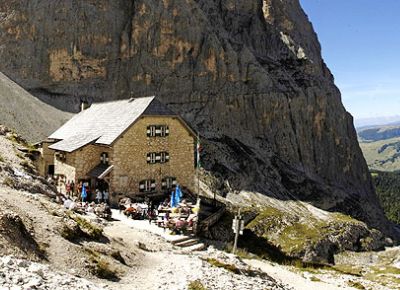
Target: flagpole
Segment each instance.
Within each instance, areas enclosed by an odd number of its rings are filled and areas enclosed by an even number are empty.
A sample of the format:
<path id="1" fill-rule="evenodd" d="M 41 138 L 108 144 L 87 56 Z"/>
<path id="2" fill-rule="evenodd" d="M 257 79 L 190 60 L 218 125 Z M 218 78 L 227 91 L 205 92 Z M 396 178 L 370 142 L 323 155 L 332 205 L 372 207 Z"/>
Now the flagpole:
<path id="1" fill-rule="evenodd" d="M 197 146 L 196 144 L 197 156 L 196 172 L 197 178 L 197 199 L 201 198 L 200 197 L 200 185 L 199 176 L 200 158 L 200 137 L 198 132 L 197 134 Z"/>

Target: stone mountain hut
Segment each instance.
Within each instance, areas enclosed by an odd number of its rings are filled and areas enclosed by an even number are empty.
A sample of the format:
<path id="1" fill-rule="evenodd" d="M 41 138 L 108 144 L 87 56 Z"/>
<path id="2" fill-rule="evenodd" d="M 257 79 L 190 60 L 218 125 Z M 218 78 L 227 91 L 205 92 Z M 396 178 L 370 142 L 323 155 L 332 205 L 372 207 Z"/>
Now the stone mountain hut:
<path id="1" fill-rule="evenodd" d="M 64 185 L 72 180 L 76 185 L 80 182 L 87 182 L 93 197 L 95 188 L 108 189 L 111 203 L 116 204 L 121 197 L 150 196 L 161 195 L 170 193 L 177 183 L 189 190 L 193 188 L 195 168 L 194 145 L 196 136 L 192 129 L 186 124 L 182 118 L 153 97 L 148 97 L 102 103 L 96 103 L 88 108 L 83 110 L 42 142 L 42 163 L 41 170 L 43 175 L 54 174 L 58 180 L 58 184 Z"/>

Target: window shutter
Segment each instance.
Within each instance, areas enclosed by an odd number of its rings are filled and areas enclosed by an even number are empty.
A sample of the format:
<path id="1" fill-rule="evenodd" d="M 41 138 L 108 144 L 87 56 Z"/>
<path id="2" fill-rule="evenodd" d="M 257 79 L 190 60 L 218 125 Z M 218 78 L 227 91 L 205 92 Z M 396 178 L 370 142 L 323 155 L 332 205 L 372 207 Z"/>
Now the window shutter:
<path id="1" fill-rule="evenodd" d="M 157 159 L 157 154 L 153 152 L 152 153 L 148 153 L 147 156 L 147 163 L 156 163 Z"/>
<path id="2" fill-rule="evenodd" d="M 148 137 L 164 137 L 169 135 L 169 127 L 166 125 L 149 125 L 151 126 L 147 126 L 147 128 L 146 133 Z"/>
<path id="3" fill-rule="evenodd" d="M 162 189 L 165 190 L 169 190 L 174 188 L 174 186 L 175 188 L 177 183 L 176 181 L 176 177 L 164 177 L 166 178 L 162 179 Z"/>
<path id="4" fill-rule="evenodd" d="M 155 191 L 156 187 L 156 181 L 153 179 L 148 179 L 146 180 L 142 180 L 139 184 L 139 191 L 142 192 L 150 192 Z"/>

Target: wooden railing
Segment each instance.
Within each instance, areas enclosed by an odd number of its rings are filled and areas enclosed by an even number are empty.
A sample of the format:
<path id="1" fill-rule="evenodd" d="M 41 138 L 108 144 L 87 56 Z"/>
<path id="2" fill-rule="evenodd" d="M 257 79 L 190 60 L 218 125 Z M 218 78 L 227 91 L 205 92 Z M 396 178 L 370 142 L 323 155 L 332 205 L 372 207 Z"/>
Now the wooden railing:
<path id="1" fill-rule="evenodd" d="M 222 203 L 208 198 L 202 197 L 201 198 L 201 203 L 204 204 L 204 203 L 208 205 L 213 207 L 215 210 L 211 215 L 202 220 L 199 220 L 199 223 L 197 227 L 197 232 L 195 232 L 199 235 L 206 236 L 206 238 L 209 234 L 209 231 L 210 227 L 211 227 L 217 223 L 224 214 L 226 210 L 226 206 Z M 200 212 L 201 210 L 201 204 L 200 206 Z"/>
<path id="2" fill-rule="evenodd" d="M 202 206 L 207 206 L 213 208 L 213 213 L 205 218 L 199 220 L 196 229 L 196 234 L 207 237 L 209 232 L 209 229 L 218 222 L 226 211 L 226 205 L 218 200 L 209 198 L 204 196 L 200 196 L 201 201 L 200 205 L 200 209 L 199 213 L 203 212 L 202 211 Z M 197 199 L 196 195 L 187 189 L 185 188 L 183 192 L 193 200 L 193 201 Z"/>

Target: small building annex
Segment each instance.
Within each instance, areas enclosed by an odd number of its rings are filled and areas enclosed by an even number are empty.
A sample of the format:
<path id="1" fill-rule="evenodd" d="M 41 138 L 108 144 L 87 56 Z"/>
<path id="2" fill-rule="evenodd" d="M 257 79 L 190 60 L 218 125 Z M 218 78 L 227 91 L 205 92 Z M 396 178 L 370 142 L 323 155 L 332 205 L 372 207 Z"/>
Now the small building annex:
<path id="1" fill-rule="evenodd" d="M 133 197 L 139 195 L 159 195 L 165 193 L 169 193 L 178 182 L 183 188 L 193 189 L 195 168 L 194 153 L 195 134 L 182 118 L 153 97 L 128 99 L 102 103 L 96 103 L 79 113 L 51 135 L 42 144 L 43 155 L 42 174 L 54 174 L 62 184 L 73 181 L 76 185 L 82 182 L 87 182 L 92 193 L 96 188 L 107 189 L 110 193 L 110 202 L 115 205 L 122 196 Z"/>

